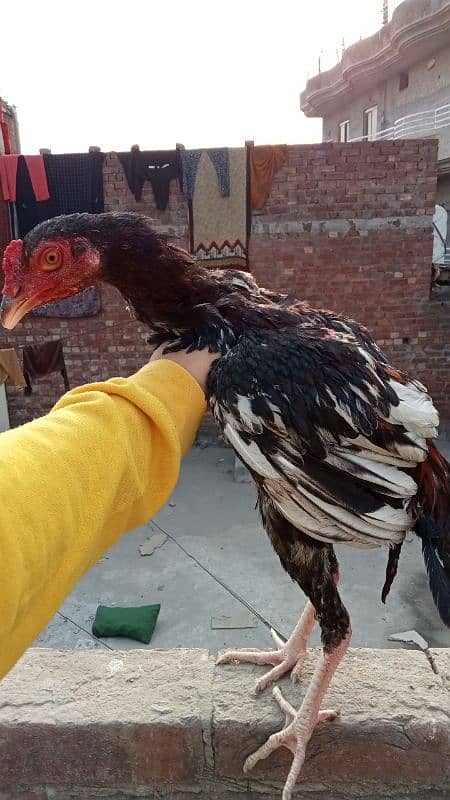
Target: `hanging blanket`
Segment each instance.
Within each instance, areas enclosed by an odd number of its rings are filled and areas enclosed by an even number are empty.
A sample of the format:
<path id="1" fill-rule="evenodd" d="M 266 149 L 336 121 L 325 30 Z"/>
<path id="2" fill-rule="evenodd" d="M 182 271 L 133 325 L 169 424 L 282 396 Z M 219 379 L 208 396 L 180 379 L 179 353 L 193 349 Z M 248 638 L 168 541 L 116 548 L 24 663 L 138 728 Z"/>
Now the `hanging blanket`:
<path id="1" fill-rule="evenodd" d="M 193 255 L 204 266 L 215 268 L 233 267 L 239 269 L 247 269 L 247 185 L 246 152 L 245 148 L 233 148 L 228 150 L 229 162 L 229 196 L 225 197 L 220 194 L 215 166 L 210 156 L 204 151 L 198 164 L 192 207 L 193 241 Z"/>
<path id="2" fill-rule="evenodd" d="M 100 213 L 104 211 L 103 181 L 103 161 L 106 154 L 100 152 L 54 155 L 45 153 L 44 158 L 50 196 L 50 200 L 46 209 L 49 218 L 62 214 L 69 214 L 79 212 Z"/>

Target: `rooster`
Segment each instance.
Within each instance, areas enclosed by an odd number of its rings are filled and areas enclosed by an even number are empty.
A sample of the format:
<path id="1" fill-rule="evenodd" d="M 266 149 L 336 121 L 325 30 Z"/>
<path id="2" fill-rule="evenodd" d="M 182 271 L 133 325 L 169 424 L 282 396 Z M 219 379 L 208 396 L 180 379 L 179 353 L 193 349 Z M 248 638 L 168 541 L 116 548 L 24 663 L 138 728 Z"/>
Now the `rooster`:
<path id="1" fill-rule="evenodd" d="M 318 722 L 335 718 L 338 712 L 320 709 L 324 695 L 351 639 L 350 618 L 338 592 L 339 571 L 333 545 L 341 542 L 364 549 L 386 545 L 389 555 L 382 597 L 384 602 L 396 573 L 401 546 L 409 530 L 420 536 L 432 595 L 443 622 L 450 626 L 450 504 L 449 467 L 432 440 L 437 436 L 438 415 L 424 386 L 394 367 L 361 325 L 330 312 L 315 310 L 287 296 L 259 288 L 249 273 L 205 269 L 153 230 L 149 218 L 133 213 L 108 213 L 96 215 L 79 214 L 56 218 L 36 226 L 23 240 L 10 242 L 3 261 L 5 280 L 1 323 L 10 330 L 35 306 L 67 297 L 102 281 L 115 286 L 134 310 L 137 319 L 149 326 L 153 345 L 167 341 L 167 351 L 204 349 L 221 354 L 208 373 L 207 398 L 219 428 L 254 477 L 261 519 L 284 569 L 306 594 L 309 602 L 287 643 L 272 632 L 276 649 L 266 652 L 231 651 L 219 657 L 219 663 L 252 663 L 271 666 L 255 687 L 260 692 L 289 671 L 294 681 L 300 673 L 310 633 L 318 621 L 323 647 L 312 679 L 300 708 L 295 711 L 275 686 L 274 695 L 286 717 L 285 726 L 245 760 L 245 771 L 283 745 L 291 750 L 294 756 L 282 796 L 289 799 L 304 762 L 306 746 Z"/>

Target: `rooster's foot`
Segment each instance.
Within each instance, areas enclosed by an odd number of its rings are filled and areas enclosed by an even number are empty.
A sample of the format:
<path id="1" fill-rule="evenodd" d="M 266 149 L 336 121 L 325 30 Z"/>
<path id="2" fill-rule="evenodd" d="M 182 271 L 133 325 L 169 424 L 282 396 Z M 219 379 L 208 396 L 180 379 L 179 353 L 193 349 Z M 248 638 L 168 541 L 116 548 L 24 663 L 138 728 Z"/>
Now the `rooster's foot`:
<path id="1" fill-rule="evenodd" d="M 228 651 L 217 658 L 217 664 L 232 664 L 249 663 L 259 665 L 269 665 L 273 667 L 259 679 L 255 687 L 255 692 L 260 693 L 269 685 L 277 680 L 287 673 L 291 671 L 291 681 L 297 682 L 306 653 L 306 647 L 292 648 L 290 641 L 284 642 L 272 628 L 271 635 L 277 649 L 272 651 L 246 651 L 242 650 Z"/>

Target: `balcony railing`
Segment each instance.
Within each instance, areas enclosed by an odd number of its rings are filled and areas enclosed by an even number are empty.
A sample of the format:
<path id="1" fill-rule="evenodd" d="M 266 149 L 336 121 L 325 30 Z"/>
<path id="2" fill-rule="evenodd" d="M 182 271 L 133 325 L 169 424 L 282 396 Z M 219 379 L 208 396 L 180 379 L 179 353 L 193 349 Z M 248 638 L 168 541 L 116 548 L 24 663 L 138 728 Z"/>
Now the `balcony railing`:
<path id="1" fill-rule="evenodd" d="M 435 136 L 437 132 L 446 127 L 450 127 L 450 103 L 436 109 L 412 114 L 402 117 L 395 121 L 394 125 L 389 128 L 379 131 L 370 137 L 370 140 L 410 138 L 423 138 Z M 369 136 L 361 136 L 348 140 L 354 142 L 367 140 Z"/>

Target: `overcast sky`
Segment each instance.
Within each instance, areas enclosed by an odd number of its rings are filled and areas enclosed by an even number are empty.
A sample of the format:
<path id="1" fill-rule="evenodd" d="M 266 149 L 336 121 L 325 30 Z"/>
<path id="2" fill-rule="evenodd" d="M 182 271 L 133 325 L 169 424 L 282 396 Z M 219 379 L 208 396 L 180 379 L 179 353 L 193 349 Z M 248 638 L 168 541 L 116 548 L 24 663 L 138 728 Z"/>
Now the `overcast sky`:
<path id="1" fill-rule="evenodd" d="M 306 119 L 299 109 L 299 94 L 309 74 L 316 73 L 321 49 L 329 66 L 344 38 L 347 45 L 378 29 L 381 19 L 382 0 L 223 0 L 129 0 L 117 3 L 112 0 L 79 0 L 69 3 L 59 0 L 24 0 L 20 3 L 4 3 L 1 11 L 2 39 L 0 51 L 0 95 L 18 109 L 23 152 L 37 152 L 40 147 L 50 147 L 53 152 L 86 151 L 91 143 L 107 150 L 129 149 L 136 142 L 144 149 L 172 148 L 178 141 L 188 147 L 242 145 L 247 138 L 261 143 L 320 141 L 320 121 Z"/>

